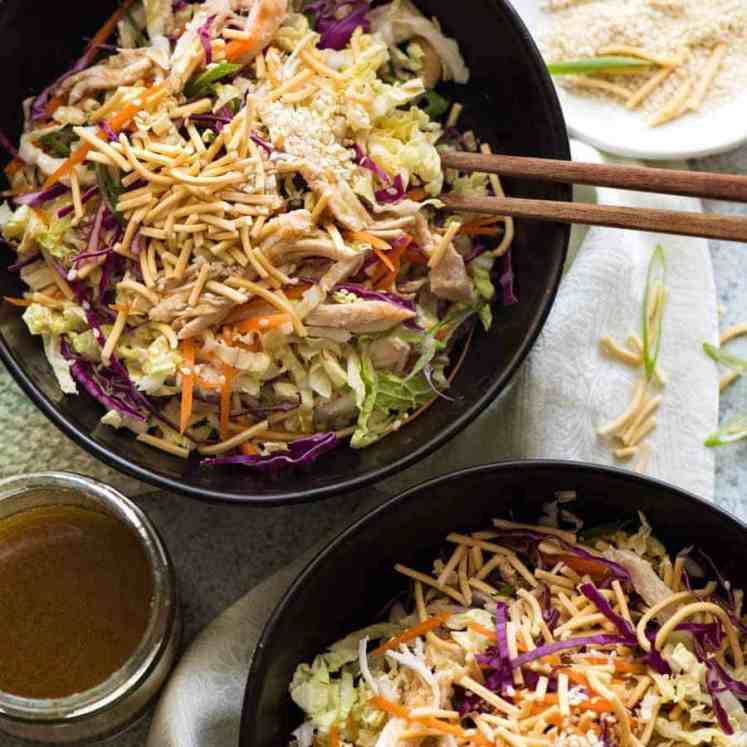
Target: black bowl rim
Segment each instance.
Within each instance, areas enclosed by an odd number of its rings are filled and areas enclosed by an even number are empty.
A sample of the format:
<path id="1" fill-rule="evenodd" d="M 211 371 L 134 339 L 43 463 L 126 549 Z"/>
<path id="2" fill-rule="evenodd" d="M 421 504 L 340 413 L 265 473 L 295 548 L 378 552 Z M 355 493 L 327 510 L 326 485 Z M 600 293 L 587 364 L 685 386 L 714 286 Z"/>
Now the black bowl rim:
<path id="1" fill-rule="evenodd" d="M 240 745 L 244 744 L 245 721 L 250 720 L 249 704 L 258 702 L 264 680 L 262 673 L 266 670 L 268 662 L 265 653 L 267 642 L 271 638 L 278 623 L 282 619 L 309 577 L 316 572 L 317 568 L 338 546 L 362 531 L 384 513 L 408 501 L 412 496 L 449 483 L 458 482 L 466 477 L 515 471 L 522 472 L 538 468 L 556 470 L 560 473 L 600 473 L 620 478 L 628 482 L 645 484 L 655 491 L 662 490 L 679 494 L 684 500 L 696 506 L 698 510 L 715 514 L 722 520 L 734 522 L 747 536 L 747 523 L 728 511 L 692 493 L 667 482 L 636 473 L 627 469 L 586 462 L 576 462 L 568 460 L 528 459 L 524 460 L 509 460 L 465 468 L 426 480 L 407 489 L 372 509 L 327 541 L 319 552 L 305 565 L 276 605 L 267 621 L 254 651 L 245 689 L 240 734 Z"/>
<path id="2" fill-rule="evenodd" d="M 120 455 L 100 444 L 64 416 L 35 384 L 0 335 L 0 357 L 15 380 L 32 401 L 53 424 L 76 443 L 108 466 L 158 488 L 208 502 L 268 506 L 292 505 L 318 500 L 365 487 L 406 469 L 429 455 L 463 430 L 507 387 L 533 347 L 544 325 L 556 298 L 568 251 L 570 225 L 561 226 L 563 233 L 563 250 L 556 274 L 529 331 L 510 366 L 486 388 L 482 396 L 444 428 L 418 447 L 393 462 L 362 475 L 310 490 L 293 489 L 271 495 L 240 493 L 191 485 L 188 480 L 169 477 Z M 565 122 L 555 87 L 546 69 L 539 51 L 525 24 L 510 2 L 503 0 L 505 10 L 528 48 L 527 64 L 532 65 L 536 87 L 546 100 L 549 116 L 546 125 L 558 134 L 558 152 L 552 157 L 570 161 L 570 146 Z M 572 200 L 572 188 L 568 185 L 559 185 L 565 200 Z"/>

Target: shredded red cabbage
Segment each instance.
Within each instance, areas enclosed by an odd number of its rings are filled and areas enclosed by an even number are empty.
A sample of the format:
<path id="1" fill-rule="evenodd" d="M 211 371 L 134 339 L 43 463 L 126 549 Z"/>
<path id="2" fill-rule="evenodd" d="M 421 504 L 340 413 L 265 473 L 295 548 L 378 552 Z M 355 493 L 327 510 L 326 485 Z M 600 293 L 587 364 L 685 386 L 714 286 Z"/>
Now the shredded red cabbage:
<path id="1" fill-rule="evenodd" d="M 355 156 L 353 160 L 355 164 L 372 172 L 385 184 L 391 184 L 391 180 L 387 173 L 374 161 L 364 153 L 361 147 L 356 143 L 354 147 Z"/>
<path id="2" fill-rule="evenodd" d="M 727 713 L 719 699 L 718 694 L 725 691 L 727 688 L 723 686 L 716 672 L 710 666 L 706 669 L 705 678 L 706 688 L 711 697 L 713 709 L 720 727 L 725 734 L 730 735 L 734 732 Z"/>
<path id="3" fill-rule="evenodd" d="M 88 253 L 97 251 L 100 241 L 102 225 L 107 208 L 104 200 L 102 200 L 99 206 L 89 238 L 87 249 Z"/>
<path id="4" fill-rule="evenodd" d="M 110 410 L 114 410 L 125 416 L 133 418 L 141 422 L 147 421 L 147 415 L 137 401 L 133 401 L 130 391 L 133 386 L 128 376 L 123 380 L 120 371 L 114 367 L 104 368 L 77 356 L 73 353 L 65 337 L 61 341 L 61 353 L 67 360 L 71 361 L 70 370 L 72 376 L 91 396 Z"/>
<path id="5" fill-rule="evenodd" d="M 486 687 L 505 696 L 512 685 L 512 666 L 508 644 L 507 623 L 508 617 L 506 604 L 500 601 L 496 606 L 496 646 L 489 648 L 485 654 L 476 656 L 476 661 L 483 666 L 491 670 L 485 678 Z"/>
<path id="6" fill-rule="evenodd" d="M 0 129 L 0 145 L 3 149 L 7 151 L 12 158 L 21 160 L 17 149 L 4 132 Z"/>
<path id="7" fill-rule="evenodd" d="M 278 452 L 268 456 L 251 456 L 242 454 L 201 460 L 201 464 L 208 466 L 233 465 L 241 465 L 263 470 L 272 470 L 281 469 L 293 466 L 298 467 L 311 465 L 320 457 L 338 446 L 342 442 L 334 432 L 321 433 L 289 443 L 287 452 Z"/>
<path id="8" fill-rule="evenodd" d="M 654 646 L 657 630 L 654 626 L 649 626 L 645 631 L 645 635 L 651 646 L 650 651 L 642 657 L 646 664 L 659 674 L 664 675 L 671 675 L 671 669 L 669 665 L 658 650 Z"/>
<path id="9" fill-rule="evenodd" d="M 250 137 L 252 141 L 264 150 L 269 157 L 273 153 L 274 149 L 272 145 L 258 136 L 253 133 Z"/>
<path id="10" fill-rule="evenodd" d="M 190 118 L 194 123 L 203 124 L 217 133 L 221 132 L 225 126 L 231 122 L 234 116 L 232 111 L 227 106 L 223 106 L 217 113 L 213 114 L 192 115 Z"/>
<path id="11" fill-rule="evenodd" d="M 111 127 L 106 121 L 99 122 L 99 128 L 107 138 L 108 142 L 113 142 L 118 140 L 118 136 Z"/>
<path id="12" fill-rule="evenodd" d="M 502 305 L 507 306 L 518 304 L 519 300 L 515 292 L 515 275 L 513 270 L 512 255 L 512 251 L 510 247 L 503 256 L 503 266 L 499 281 L 502 291 Z"/>
<path id="13" fill-rule="evenodd" d="M 24 194 L 13 198 L 14 202 L 19 205 L 26 205 L 32 207 L 37 207 L 60 196 L 68 191 L 67 187 L 61 183 L 57 183 L 50 188 L 35 192 Z"/>
<path id="14" fill-rule="evenodd" d="M 597 634 L 597 635 L 552 642 L 520 655 L 511 661 L 511 667 L 514 668 L 522 666 L 538 659 L 564 650 L 589 646 L 598 646 L 621 645 L 632 646 L 636 645 L 636 637 L 610 634 Z"/>
<path id="15" fill-rule="evenodd" d="M 553 632 L 558 623 L 560 615 L 560 611 L 552 607 L 550 590 L 548 584 L 544 582 L 543 586 L 542 605 L 542 617 L 548 628 L 551 632 Z"/>
<path id="16" fill-rule="evenodd" d="M 401 175 L 397 174 L 394 178 L 389 186 L 381 190 L 376 191 L 374 195 L 377 201 L 382 204 L 392 204 L 400 201 L 405 198 L 406 193 Z"/>
<path id="17" fill-rule="evenodd" d="M 500 529 L 496 530 L 500 539 L 526 552 L 537 547 L 540 542 L 551 542 L 557 544 L 569 554 L 584 560 L 592 562 L 606 569 L 609 577 L 599 584 L 604 587 L 612 578 L 616 578 L 623 583 L 630 583 L 630 575 L 624 567 L 617 563 L 595 555 L 577 546 L 571 544 L 554 534 L 537 530 L 515 529 Z"/>
<path id="18" fill-rule="evenodd" d="M 615 625 L 621 635 L 635 636 L 635 632 L 631 623 L 620 615 L 615 612 L 612 607 L 602 594 L 590 582 L 580 585 L 579 589 L 598 609 L 603 615 Z"/>
<path id="19" fill-rule="evenodd" d="M 98 186 L 95 186 L 88 189 L 81 197 L 81 201 L 84 205 L 93 198 L 97 194 L 99 190 Z M 57 214 L 58 218 L 62 218 L 66 217 L 74 212 L 74 206 L 71 204 L 59 210 Z"/>
<path id="20" fill-rule="evenodd" d="M 474 241 L 472 247 L 471 251 L 464 257 L 465 264 L 469 264 L 475 259 L 483 254 L 488 251 L 488 247 L 483 243 L 479 241 Z"/>
<path id="21" fill-rule="evenodd" d="M 201 26 L 197 30 L 205 55 L 205 64 L 208 65 L 212 63 L 212 46 L 210 33 L 211 31 L 211 27 L 216 17 L 215 14 L 207 19 L 207 21 Z"/>
<path id="22" fill-rule="evenodd" d="M 318 0 L 306 7 L 315 14 L 315 21 L 314 28 L 321 36 L 318 48 L 325 49 L 341 50 L 346 47 L 357 27 L 362 27 L 365 33 L 370 30 L 370 25 L 367 15 L 370 9 L 370 0 Z M 348 13 L 342 18 L 338 17 L 344 9 L 348 9 Z"/>
<path id="23" fill-rule="evenodd" d="M 720 648 L 725 634 L 720 622 L 716 621 L 712 623 L 683 623 L 678 625 L 675 629 L 677 631 L 692 633 L 706 650 L 716 651 Z"/>
<path id="24" fill-rule="evenodd" d="M 33 252 L 28 256 L 22 259 L 20 259 L 12 265 L 8 266 L 7 270 L 10 272 L 16 272 L 38 260 L 41 256 L 39 252 Z"/>
<path id="25" fill-rule="evenodd" d="M 111 249 L 107 248 L 107 249 L 91 252 L 85 252 L 80 254 L 73 258 L 73 262 L 76 267 L 79 267 L 81 263 L 86 260 L 110 254 Z"/>
<path id="26" fill-rule="evenodd" d="M 609 731 L 609 726 L 606 720 L 602 720 L 602 728 L 600 737 L 603 747 L 617 747 L 617 744 L 612 738 Z"/>
<path id="27" fill-rule="evenodd" d="M 357 296 L 365 300 L 376 300 L 386 302 L 409 311 L 415 311 L 415 307 L 414 303 L 394 293 L 372 290 L 358 284 L 352 283 L 342 283 L 334 286 L 333 291 L 344 291 Z"/>

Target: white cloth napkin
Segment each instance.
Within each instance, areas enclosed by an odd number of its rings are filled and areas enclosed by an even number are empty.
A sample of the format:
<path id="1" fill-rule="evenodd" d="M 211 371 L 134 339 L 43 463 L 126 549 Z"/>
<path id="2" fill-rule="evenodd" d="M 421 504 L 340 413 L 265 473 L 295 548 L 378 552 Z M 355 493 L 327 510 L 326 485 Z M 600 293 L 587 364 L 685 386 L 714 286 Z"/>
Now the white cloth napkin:
<path id="1" fill-rule="evenodd" d="M 485 411 L 471 427 L 425 462 L 386 483 L 388 494 L 425 478 L 470 465 L 511 457 L 561 458 L 614 464 L 609 446 L 596 436 L 596 427 L 620 414 L 630 401 L 637 373 L 599 353 L 599 338 L 606 334 L 621 342 L 638 329 L 643 287 L 651 253 L 658 242 L 666 248 L 669 296 L 664 321 L 660 367 L 669 377 L 655 432 L 647 439 L 654 449 L 646 472 L 711 499 L 713 491 L 714 465 L 712 453 L 703 447 L 704 436 L 715 429 L 718 417 L 718 378 L 716 367 L 702 352 L 703 341 L 718 341 L 715 287 L 707 241 L 596 228 L 574 231 L 569 261 L 556 303 L 537 344 L 509 393 Z M 156 711 L 147 747 L 236 747 L 242 698 L 252 652 L 267 616 L 309 554 L 261 584 L 225 612 L 197 638 L 174 672 Z M 583 189 L 576 198 L 608 204 L 701 211 L 700 202 L 690 198 L 660 197 L 608 189 Z M 602 155 L 581 143 L 572 143 L 575 161 L 602 161 Z"/>

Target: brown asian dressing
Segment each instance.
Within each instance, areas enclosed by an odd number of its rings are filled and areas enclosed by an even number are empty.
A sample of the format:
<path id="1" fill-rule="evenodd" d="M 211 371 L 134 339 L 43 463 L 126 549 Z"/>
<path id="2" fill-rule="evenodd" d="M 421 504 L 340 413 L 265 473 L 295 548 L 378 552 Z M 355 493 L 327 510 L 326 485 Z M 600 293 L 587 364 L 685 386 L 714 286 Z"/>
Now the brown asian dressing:
<path id="1" fill-rule="evenodd" d="M 151 571 L 145 551 L 135 533 L 106 513 L 70 505 L 58 505 L 31 509 L 0 520 L 0 691 L 28 698 L 59 698 L 81 692 L 100 684 L 126 663 L 140 643 L 148 623 L 153 590 Z"/>

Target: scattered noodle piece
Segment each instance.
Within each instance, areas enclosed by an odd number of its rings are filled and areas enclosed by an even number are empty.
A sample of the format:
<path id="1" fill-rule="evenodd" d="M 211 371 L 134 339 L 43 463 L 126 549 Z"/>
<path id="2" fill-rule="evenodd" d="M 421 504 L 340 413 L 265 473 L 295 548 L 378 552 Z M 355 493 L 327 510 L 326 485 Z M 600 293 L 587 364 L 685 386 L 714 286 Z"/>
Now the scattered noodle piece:
<path id="1" fill-rule="evenodd" d="M 656 127 L 671 121 L 677 118 L 686 111 L 688 102 L 692 89 L 692 79 L 688 76 L 683 81 L 680 88 L 668 102 L 648 121 L 652 127 Z"/>
<path id="2" fill-rule="evenodd" d="M 621 347 L 609 336 L 605 336 L 600 339 L 600 345 L 603 351 L 613 358 L 628 365 L 636 367 L 640 366 L 642 362 L 642 355 L 638 352 L 632 352 Z"/>
<path id="3" fill-rule="evenodd" d="M 728 45 L 723 43 L 715 47 L 688 101 L 687 108 L 693 111 L 699 111 L 708 90 L 716 77 L 728 50 Z"/>
<path id="4" fill-rule="evenodd" d="M 654 74 L 654 75 L 627 99 L 625 106 L 630 110 L 636 109 L 650 97 L 668 78 L 676 68 L 670 67 L 666 67 Z"/>
<path id="5" fill-rule="evenodd" d="M 608 81 L 595 78 L 585 75 L 577 75 L 572 77 L 574 86 L 604 92 L 612 95 L 625 101 L 629 98 L 630 94 L 629 90 L 621 86 Z"/>

